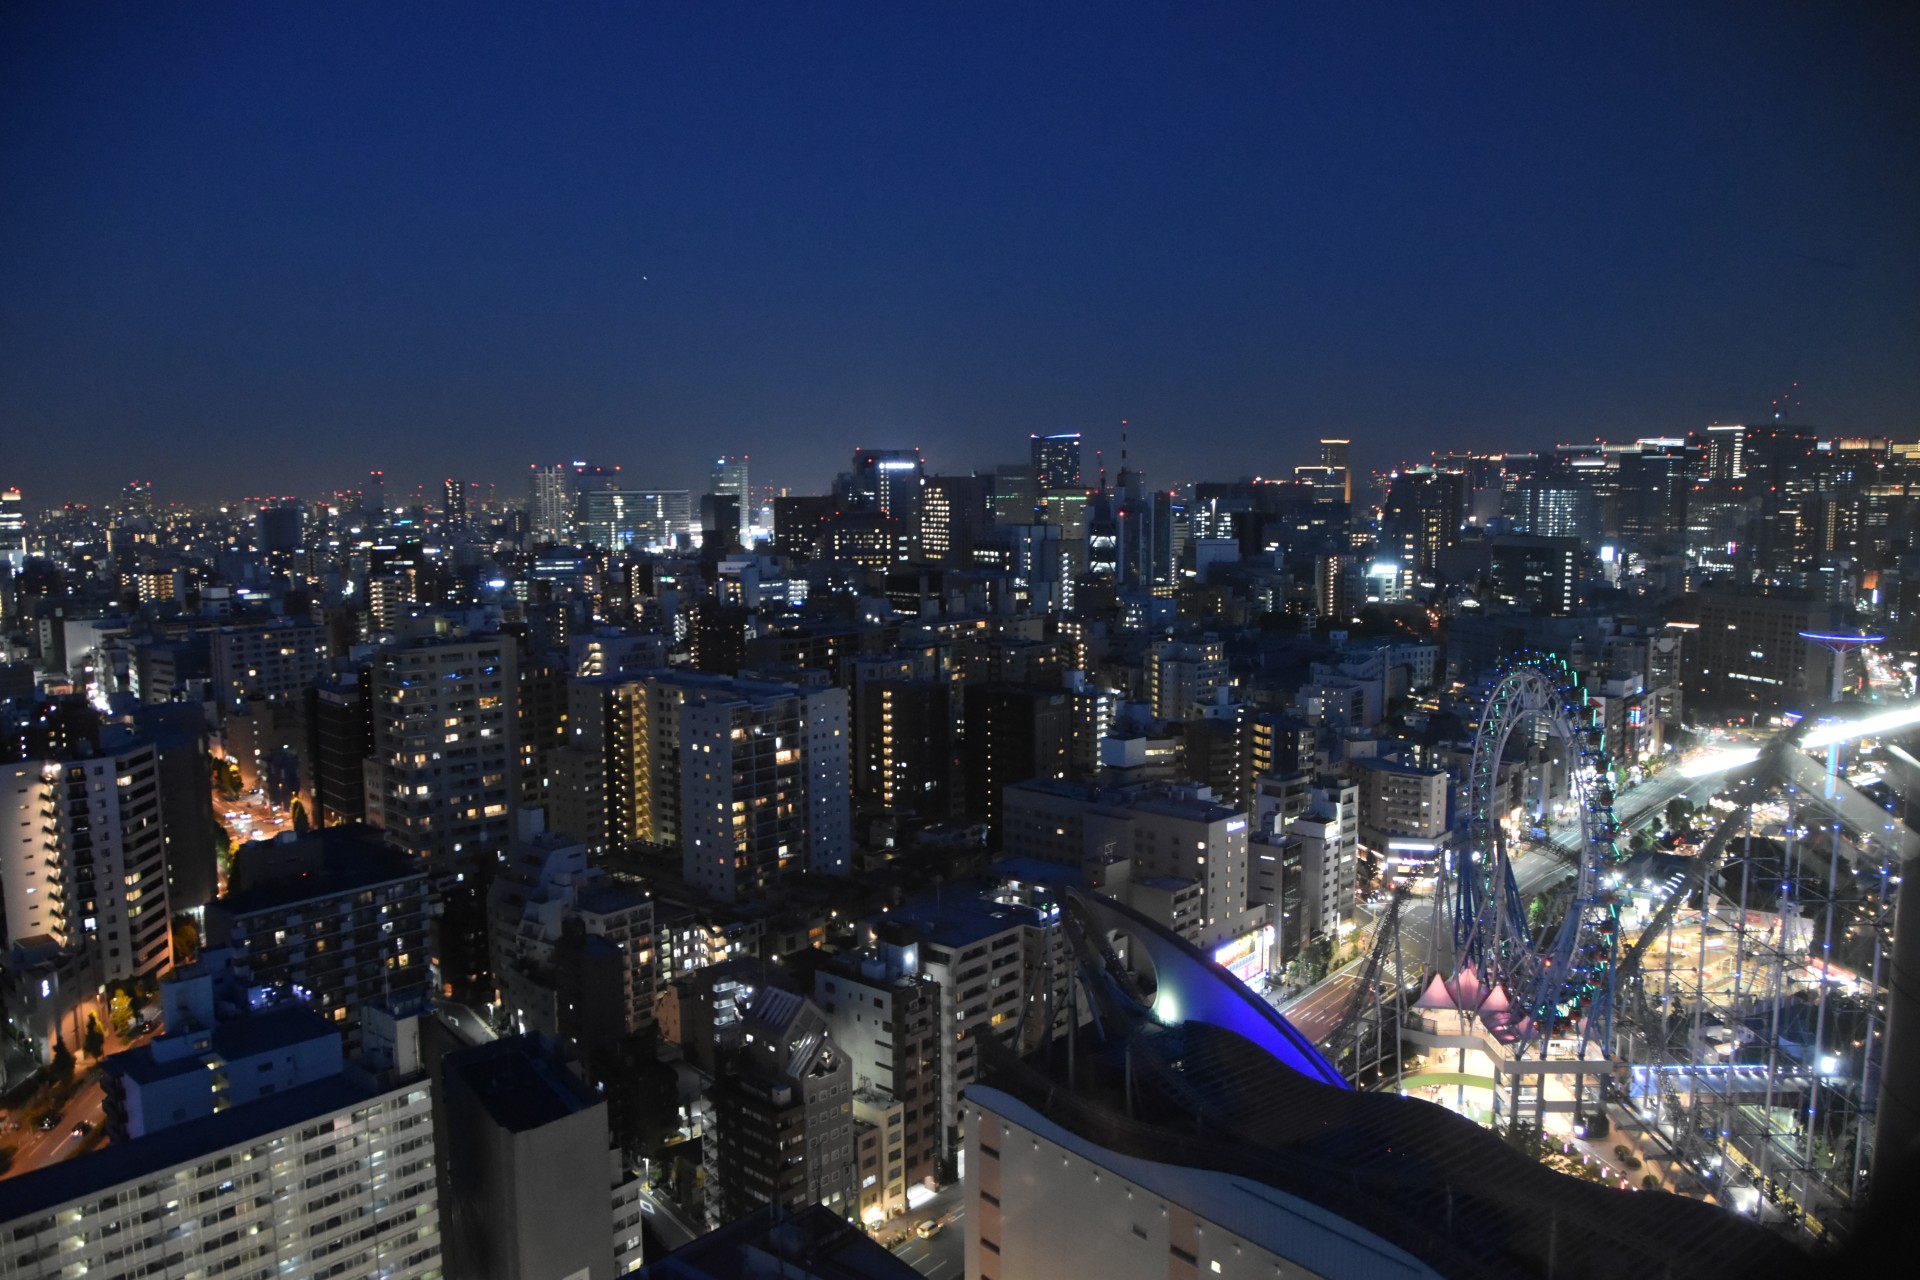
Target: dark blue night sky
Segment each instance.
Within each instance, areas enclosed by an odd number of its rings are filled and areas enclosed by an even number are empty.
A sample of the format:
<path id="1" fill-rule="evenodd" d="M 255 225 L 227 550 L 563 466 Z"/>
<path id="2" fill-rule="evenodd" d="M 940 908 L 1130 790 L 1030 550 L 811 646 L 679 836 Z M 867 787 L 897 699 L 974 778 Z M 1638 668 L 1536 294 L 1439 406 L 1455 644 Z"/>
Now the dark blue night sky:
<path id="1" fill-rule="evenodd" d="M 701 488 L 712 452 L 750 451 L 757 480 L 821 487 L 858 446 L 919 444 L 942 471 L 1021 458 L 1029 431 L 1080 428 L 1115 455 L 1122 417 L 1154 482 L 1272 472 L 1308 458 L 1314 435 L 1352 434 L 1362 463 L 1385 464 L 1438 447 L 1535 447 L 1561 439 L 1660 434 L 1764 415 L 1775 392 L 1798 379 L 1807 422 L 1838 432 L 1920 436 L 1920 117 L 1915 6 L 1036 4 L 44 4 L 0 12 L 0 478 L 42 506 L 148 476 L 164 498 L 320 490 L 380 465 L 404 484 L 455 474 L 521 486 L 529 462 L 583 456 L 623 463 L 634 483 Z"/>

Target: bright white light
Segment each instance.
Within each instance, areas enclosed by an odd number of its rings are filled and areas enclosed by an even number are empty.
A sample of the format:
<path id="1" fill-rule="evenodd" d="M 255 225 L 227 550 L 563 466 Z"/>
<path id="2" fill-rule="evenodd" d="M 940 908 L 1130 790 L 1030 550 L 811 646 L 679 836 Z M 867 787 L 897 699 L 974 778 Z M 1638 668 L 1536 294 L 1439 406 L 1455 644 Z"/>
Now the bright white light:
<path id="1" fill-rule="evenodd" d="M 1758 748 L 1739 748 L 1708 753 L 1681 766 L 1680 773 L 1685 778 L 1698 778 L 1743 767 L 1756 761 L 1762 753 Z"/>
<path id="2" fill-rule="evenodd" d="M 1828 746 L 1857 737 L 1881 735 L 1897 730 L 1920 724 L 1920 699 L 1893 710 L 1856 721 L 1821 725 L 1800 741 L 1803 747 L 1810 749 Z"/>
<path id="3" fill-rule="evenodd" d="M 1820 1074 L 1830 1076 L 1836 1073 L 1838 1066 L 1837 1060 L 1834 1056 L 1829 1055 L 1820 1057 L 1819 1063 Z"/>

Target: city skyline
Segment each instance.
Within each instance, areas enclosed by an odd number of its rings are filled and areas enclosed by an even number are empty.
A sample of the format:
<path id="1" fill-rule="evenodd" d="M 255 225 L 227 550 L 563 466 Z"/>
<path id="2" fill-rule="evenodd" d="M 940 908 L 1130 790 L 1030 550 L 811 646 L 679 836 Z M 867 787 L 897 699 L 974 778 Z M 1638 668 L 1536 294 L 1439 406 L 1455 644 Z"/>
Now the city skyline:
<path id="1" fill-rule="evenodd" d="M 47 498 L 103 499 L 121 483 L 86 478 L 101 461 L 187 500 L 285 489 L 294 475 L 514 478 L 548 439 L 578 456 L 649 457 L 691 489 L 717 449 L 753 454 L 757 473 L 821 489 L 856 444 L 913 445 L 954 468 L 1013 460 L 1028 433 L 1132 429 L 1132 456 L 1158 482 L 1287 468 L 1317 435 L 1352 436 L 1362 470 L 1420 456 L 1433 438 L 1482 450 L 1686 432 L 1714 421 L 1756 421 L 1796 382 L 1805 420 L 1836 436 L 1904 435 L 1920 415 L 1909 362 L 1920 327 L 1912 83 L 1896 74 L 1913 15 L 1758 7 L 1740 14 L 1296 14 L 1217 7 L 959 15 L 958 11 L 682 14 L 584 6 L 538 17 L 482 7 L 445 26 L 430 11 L 11 11 L 4 20 L 0 166 L 23 176 L 1 208 L 0 368 L 9 483 Z"/>

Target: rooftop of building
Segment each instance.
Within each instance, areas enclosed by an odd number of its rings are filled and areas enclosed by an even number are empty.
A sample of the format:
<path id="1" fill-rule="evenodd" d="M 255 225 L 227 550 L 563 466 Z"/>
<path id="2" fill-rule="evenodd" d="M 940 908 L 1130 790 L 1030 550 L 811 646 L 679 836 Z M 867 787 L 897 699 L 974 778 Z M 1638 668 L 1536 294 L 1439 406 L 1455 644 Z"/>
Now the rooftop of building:
<path id="1" fill-rule="evenodd" d="M 1429 778 L 1446 775 L 1446 770 L 1437 766 L 1417 766 L 1389 757 L 1352 757 L 1346 762 L 1349 767 L 1412 777 Z"/>
<path id="2" fill-rule="evenodd" d="M 917 899 L 889 912 L 882 918 L 913 927 L 927 943 L 950 948 L 968 946 L 1020 926 L 1037 926 L 1043 923 L 1040 913 L 1029 907 L 999 902 L 991 898 L 991 887 L 982 883 L 950 887 L 934 895 Z"/>
<path id="3" fill-rule="evenodd" d="M 818 1205 L 790 1212 L 775 1204 L 719 1228 L 651 1262 L 646 1271 L 657 1280 L 752 1280 L 775 1275 L 797 1280 L 916 1280 L 917 1271 L 835 1212 Z"/>
<path id="4" fill-rule="evenodd" d="M 526 1035 L 496 1040 L 448 1055 L 443 1062 L 450 1088 L 455 1080 L 474 1095 L 497 1125 L 512 1132 L 534 1130 L 594 1105 L 594 1101 L 570 1072 L 551 1044 L 536 1036 Z"/>
<path id="5" fill-rule="evenodd" d="M 269 842 L 249 842 L 236 853 L 229 892 L 213 904 L 231 915 L 244 915 L 281 908 L 409 879 L 425 880 L 427 869 L 422 862 L 383 843 L 371 829 L 358 826 L 338 826 Z"/>
<path id="6" fill-rule="evenodd" d="M 206 1072 L 204 1060 L 198 1053 L 169 1057 L 166 1042 L 177 1037 L 207 1038 L 209 1051 L 227 1062 L 241 1061 L 316 1040 L 339 1042 L 339 1027 L 303 1004 L 289 1004 L 258 1013 L 248 1014 L 218 1022 L 210 1032 L 198 1030 L 175 1032 L 159 1040 L 108 1057 L 107 1069 L 139 1085 L 150 1085 L 169 1078 Z M 155 1043 L 163 1047 L 156 1053 Z"/>
<path id="7" fill-rule="evenodd" d="M 387 1091 L 359 1073 L 345 1073 L 169 1128 L 164 1132 L 108 1146 L 83 1157 L 54 1164 L 0 1182 L 0 1223 L 11 1223 L 79 1201 L 182 1165 L 191 1165 L 208 1156 L 302 1124 L 313 1119 L 357 1106 Z"/>

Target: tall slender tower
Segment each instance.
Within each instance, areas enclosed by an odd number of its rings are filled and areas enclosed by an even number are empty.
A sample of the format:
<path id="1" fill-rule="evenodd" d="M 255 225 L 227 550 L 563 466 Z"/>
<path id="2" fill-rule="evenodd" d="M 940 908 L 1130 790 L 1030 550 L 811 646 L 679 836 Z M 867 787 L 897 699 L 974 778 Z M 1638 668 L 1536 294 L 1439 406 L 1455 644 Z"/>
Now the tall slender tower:
<path id="1" fill-rule="evenodd" d="M 717 496 L 734 496 L 738 501 L 741 546 L 751 547 L 750 532 L 755 513 L 749 478 L 749 455 L 736 455 L 723 455 L 716 459 L 711 476 L 709 492 Z"/>

